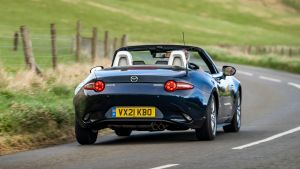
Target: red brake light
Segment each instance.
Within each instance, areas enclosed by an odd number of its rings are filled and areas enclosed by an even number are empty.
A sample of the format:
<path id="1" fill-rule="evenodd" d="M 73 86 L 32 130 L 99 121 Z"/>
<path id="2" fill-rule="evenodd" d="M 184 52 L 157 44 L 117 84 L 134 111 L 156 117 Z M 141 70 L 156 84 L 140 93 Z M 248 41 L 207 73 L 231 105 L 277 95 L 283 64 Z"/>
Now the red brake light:
<path id="1" fill-rule="evenodd" d="M 102 81 L 95 81 L 97 82 L 92 82 L 85 85 L 84 88 L 86 90 L 93 90 L 97 92 L 99 92 L 103 91 L 105 87 L 105 83 Z"/>
<path id="2" fill-rule="evenodd" d="M 166 82 L 164 88 L 165 86 L 165 90 L 169 92 L 174 92 L 176 90 L 186 90 L 193 89 L 193 85 L 189 84 L 190 83 L 180 82 L 176 82 L 172 80 L 170 80 Z"/>
<path id="3" fill-rule="evenodd" d="M 166 82 L 164 88 L 165 86 L 165 90 L 169 92 L 174 92 L 176 90 L 177 86 L 176 82 L 172 80 L 170 80 Z"/>

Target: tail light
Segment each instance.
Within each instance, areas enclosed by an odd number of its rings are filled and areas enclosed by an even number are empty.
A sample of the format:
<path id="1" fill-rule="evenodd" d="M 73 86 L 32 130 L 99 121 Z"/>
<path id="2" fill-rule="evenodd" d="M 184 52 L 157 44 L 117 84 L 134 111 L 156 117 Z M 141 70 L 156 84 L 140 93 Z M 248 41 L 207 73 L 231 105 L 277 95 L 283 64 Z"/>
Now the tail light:
<path id="1" fill-rule="evenodd" d="M 99 81 L 89 83 L 84 86 L 84 89 L 87 90 L 93 90 L 97 92 L 99 92 L 103 91 L 105 87 L 105 83 L 103 81 L 99 80 Z"/>
<path id="2" fill-rule="evenodd" d="M 174 92 L 175 91 L 177 87 L 177 83 L 175 81 L 169 80 L 171 81 L 167 81 L 165 84 L 165 90 L 169 92 Z"/>
<path id="3" fill-rule="evenodd" d="M 170 92 L 174 92 L 176 90 L 186 90 L 193 89 L 193 85 L 189 84 L 190 83 L 180 82 L 176 82 L 172 80 L 170 80 L 166 82 L 164 87 L 166 91 Z"/>

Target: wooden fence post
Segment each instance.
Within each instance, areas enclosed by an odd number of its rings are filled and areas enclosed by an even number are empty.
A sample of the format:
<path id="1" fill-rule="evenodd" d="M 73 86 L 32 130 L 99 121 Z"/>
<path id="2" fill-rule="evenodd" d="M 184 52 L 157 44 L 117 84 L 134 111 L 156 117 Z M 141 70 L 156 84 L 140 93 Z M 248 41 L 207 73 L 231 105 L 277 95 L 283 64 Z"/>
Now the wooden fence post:
<path id="1" fill-rule="evenodd" d="M 284 55 L 284 47 L 281 47 L 281 55 Z"/>
<path id="2" fill-rule="evenodd" d="M 97 53 L 97 29 L 98 28 L 94 27 L 92 32 L 91 47 L 91 52 L 92 62 L 94 65 L 96 57 Z"/>
<path id="3" fill-rule="evenodd" d="M 52 63 L 53 69 L 56 69 L 57 67 L 57 55 L 56 40 L 56 29 L 55 24 L 52 23 L 50 26 L 51 39 L 52 53 Z"/>
<path id="4" fill-rule="evenodd" d="M 19 38 L 19 34 L 17 30 L 14 34 L 14 43 L 13 41 L 14 44 L 13 51 L 17 51 L 18 49 Z"/>
<path id="5" fill-rule="evenodd" d="M 128 38 L 126 34 L 124 34 L 121 39 L 121 47 L 123 47 L 127 45 Z"/>
<path id="6" fill-rule="evenodd" d="M 25 62 L 27 69 L 30 69 L 31 67 L 29 60 L 29 57 L 27 43 L 27 38 L 28 38 L 26 33 L 24 32 L 26 32 L 26 28 L 25 26 L 21 26 L 20 29 L 22 40 L 23 44 L 24 54 Z"/>
<path id="7" fill-rule="evenodd" d="M 108 58 L 108 54 L 109 56 L 108 52 L 109 54 L 109 41 L 108 43 L 109 36 L 109 32 L 107 31 L 105 31 L 104 40 L 104 57 L 107 58 Z"/>
<path id="8" fill-rule="evenodd" d="M 292 49 L 290 46 L 289 51 L 289 57 L 292 57 L 293 54 Z"/>
<path id="9" fill-rule="evenodd" d="M 117 49 L 117 45 L 118 39 L 116 36 L 113 40 L 113 51 L 114 53 Z"/>
<path id="10" fill-rule="evenodd" d="M 252 48 L 251 44 L 250 46 L 249 44 L 247 52 L 249 54 L 251 54 Z"/>
<path id="11" fill-rule="evenodd" d="M 27 26 L 22 26 L 20 27 L 21 35 L 23 40 L 23 44 L 25 60 L 26 64 L 28 69 L 35 71 L 38 75 L 42 75 L 41 71 L 37 65 L 36 65 L 33 53 L 32 47 L 32 43 L 30 37 L 29 32 L 26 27 Z"/>
<path id="12" fill-rule="evenodd" d="M 79 20 L 78 19 L 76 26 L 76 62 L 79 62 L 80 60 L 80 55 L 81 41 L 81 37 L 80 33 L 81 25 Z"/>

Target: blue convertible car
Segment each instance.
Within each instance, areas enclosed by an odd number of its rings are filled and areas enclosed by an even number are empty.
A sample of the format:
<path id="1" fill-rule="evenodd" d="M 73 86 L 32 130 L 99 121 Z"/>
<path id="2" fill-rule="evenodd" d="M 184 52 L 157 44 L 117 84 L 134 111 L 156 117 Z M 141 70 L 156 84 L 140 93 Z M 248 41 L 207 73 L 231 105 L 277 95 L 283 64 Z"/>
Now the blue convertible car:
<path id="1" fill-rule="evenodd" d="M 88 77 L 81 83 L 77 87 L 75 91 L 74 102 L 76 116 L 75 123 L 75 132 L 77 140 L 80 144 L 92 144 L 97 140 L 98 131 L 105 128 L 112 128 L 118 136 L 129 136 L 133 130 L 150 131 L 175 130 L 180 130 L 195 129 L 195 135 L 198 140 L 213 140 L 216 135 L 217 127 L 223 127 L 225 132 L 238 132 L 241 126 L 241 102 L 242 90 L 240 82 L 233 76 L 236 71 L 234 67 L 230 66 L 224 66 L 220 72 L 207 52 L 200 48 L 192 46 L 170 45 L 142 45 L 140 46 L 133 46 L 123 47 L 115 51 L 111 68 L 96 67 L 92 69 Z"/>

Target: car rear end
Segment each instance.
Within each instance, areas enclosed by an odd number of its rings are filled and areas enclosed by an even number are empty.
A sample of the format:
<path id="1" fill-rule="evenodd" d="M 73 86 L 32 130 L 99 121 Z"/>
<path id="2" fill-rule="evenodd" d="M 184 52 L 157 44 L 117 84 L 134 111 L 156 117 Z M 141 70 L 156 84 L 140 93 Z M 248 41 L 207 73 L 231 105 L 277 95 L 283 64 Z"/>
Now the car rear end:
<path id="1" fill-rule="evenodd" d="M 120 128 L 127 128 L 133 130 L 145 130 L 152 131 L 168 129 L 169 130 L 178 130 L 192 128 L 200 128 L 204 119 L 206 118 L 205 114 L 206 110 L 208 94 L 199 89 L 199 87 L 193 85 L 186 73 L 185 69 L 179 68 L 143 67 L 126 68 L 110 69 L 93 72 L 95 76 L 83 85 L 74 98 L 74 102 L 77 122 L 83 127 L 96 129 L 109 128 L 115 129 Z"/>

